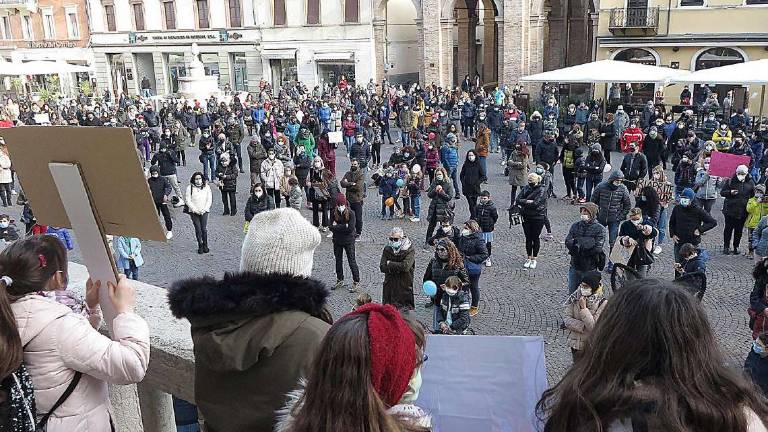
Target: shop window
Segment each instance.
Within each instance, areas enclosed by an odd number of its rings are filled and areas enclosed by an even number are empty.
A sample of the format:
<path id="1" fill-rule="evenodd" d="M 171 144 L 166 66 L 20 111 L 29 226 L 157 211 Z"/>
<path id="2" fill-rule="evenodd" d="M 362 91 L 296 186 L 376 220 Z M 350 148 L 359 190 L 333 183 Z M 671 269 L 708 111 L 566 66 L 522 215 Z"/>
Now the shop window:
<path id="1" fill-rule="evenodd" d="M 648 50 L 640 48 L 629 48 L 621 51 L 614 57 L 614 60 L 656 66 L 657 62 L 656 58 L 652 52 Z M 644 103 L 649 100 L 653 100 L 655 95 L 655 84 L 647 83 L 633 83 L 635 84 L 620 83 L 619 85 L 623 92 L 627 86 L 631 86 L 632 90 L 631 95 L 632 95 L 630 103 Z"/>
<path id="2" fill-rule="evenodd" d="M 695 70 L 699 70 L 725 66 L 744 62 L 745 60 L 741 53 L 734 49 L 725 47 L 719 47 L 717 48 L 711 48 L 704 51 L 697 57 L 695 64 Z"/>
<path id="3" fill-rule="evenodd" d="M 359 0 L 344 0 L 345 18 L 345 23 L 359 23 Z"/>
<path id="4" fill-rule="evenodd" d="M 173 1 L 163 1 L 163 8 L 165 27 L 167 29 L 176 29 L 175 10 L 175 5 Z"/>
<path id="5" fill-rule="evenodd" d="M 315 25 L 320 23 L 320 0 L 307 0 L 307 25 Z"/>
<path id="6" fill-rule="evenodd" d="M 198 28 L 205 29 L 210 27 L 209 18 L 208 0 L 196 0 L 197 13 L 198 19 Z"/>
<path id="7" fill-rule="evenodd" d="M 241 7 L 240 0 L 228 0 L 229 18 L 231 28 L 232 27 L 242 27 L 242 20 Z"/>
<path id="8" fill-rule="evenodd" d="M 232 53 L 230 56 L 230 62 L 232 66 L 233 88 L 234 91 L 247 91 L 248 86 L 247 65 L 245 53 Z"/>
<path id="9" fill-rule="evenodd" d="M 135 30 L 140 31 L 145 30 L 144 16 L 143 5 L 142 3 L 133 3 L 132 6 L 133 10 L 134 26 Z"/>
<path id="10" fill-rule="evenodd" d="M 286 25 L 286 9 L 285 0 L 274 0 L 274 9 L 273 13 L 274 23 L 275 26 L 281 26 Z"/>
<path id="11" fill-rule="evenodd" d="M 107 26 L 107 31 L 116 31 L 116 23 L 115 19 L 114 6 L 111 4 L 103 5 Z"/>

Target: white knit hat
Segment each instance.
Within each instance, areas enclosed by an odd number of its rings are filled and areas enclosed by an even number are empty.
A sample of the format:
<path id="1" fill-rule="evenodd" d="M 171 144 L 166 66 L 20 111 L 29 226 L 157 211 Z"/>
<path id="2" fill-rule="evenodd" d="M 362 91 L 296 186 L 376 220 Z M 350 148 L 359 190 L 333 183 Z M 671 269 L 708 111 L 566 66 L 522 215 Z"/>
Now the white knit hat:
<path id="1" fill-rule="evenodd" d="M 285 274 L 302 277 L 310 277 L 312 272 L 314 251 L 321 242 L 320 233 L 297 210 L 290 208 L 280 208 L 260 213 L 253 218 L 242 245 L 240 270 L 263 274 Z"/>

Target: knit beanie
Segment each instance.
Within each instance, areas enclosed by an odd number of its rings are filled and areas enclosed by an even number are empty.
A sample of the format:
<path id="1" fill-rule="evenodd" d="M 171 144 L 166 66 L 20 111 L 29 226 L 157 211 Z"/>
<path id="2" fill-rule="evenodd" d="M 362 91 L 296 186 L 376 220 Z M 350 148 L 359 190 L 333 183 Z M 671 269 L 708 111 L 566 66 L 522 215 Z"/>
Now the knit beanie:
<path id="1" fill-rule="evenodd" d="M 368 303 L 358 308 L 353 314 L 368 314 L 368 330 L 371 365 L 371 381 L 376 391 L 383 401 L 390 407 L 398 404 L 407 388 L 416 366 L 416 343 L 413 333 L 396 308 L 390 305 L 384 305 L 373 303 Z"/>
<path id="2" fill-rule="evenodd" d="M 347 200 L 345 195 L 341 193 L 337 193 L 335 198 L 336 206 L 343 205 L 347 205 Z"/>
<path id="3" fill-rule="evenodd" d="M 317 229 L 312 226 L 297 210 L 290 208 L 279 208 L 274 210 L 259 213 L 251 220 L 250 227 L 243 242 L 241 254 L 240 270 L 262 274 L 284 274 L 300 277 L 310 277 L 312 272 L 314 251 L 321 242 L 321 237 Z"/>
<path id="4" fill-rule="evenodd" d="M 681 197 L 683 198 L 692 199 L 690 200 L 694 199 L 695 195 L 694 191 L 690 188 L 685 188 L 681 194 Z"/>
<path id="5" fill-rule="evenodd" d="M 594 290 L 598 288 L 602 280 L 602 274 L 598 271 L 590 271 L 582 276 L 581 282 L 587 285 Z"/>

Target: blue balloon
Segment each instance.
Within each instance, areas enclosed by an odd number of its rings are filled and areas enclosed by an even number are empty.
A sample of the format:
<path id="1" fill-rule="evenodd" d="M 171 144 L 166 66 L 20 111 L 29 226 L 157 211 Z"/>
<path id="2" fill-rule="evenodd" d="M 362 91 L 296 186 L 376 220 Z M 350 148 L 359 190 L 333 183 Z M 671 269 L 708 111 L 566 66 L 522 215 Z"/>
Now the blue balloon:
<path id="1" fill-rule="evenodd" d="M 423 290 L 425 294 L 429 296 L 433 296 L 436 295 L 437 289 L 437 285 L 432 281 L 425 281 L 423 285 Z"/>
<path id="2" fill-rule="evenodd" d="M 397 187 L 401 188 L 402 187 L 404 186 L 404 182 L 403 179 L 398 179 L 396 182 Z"/>

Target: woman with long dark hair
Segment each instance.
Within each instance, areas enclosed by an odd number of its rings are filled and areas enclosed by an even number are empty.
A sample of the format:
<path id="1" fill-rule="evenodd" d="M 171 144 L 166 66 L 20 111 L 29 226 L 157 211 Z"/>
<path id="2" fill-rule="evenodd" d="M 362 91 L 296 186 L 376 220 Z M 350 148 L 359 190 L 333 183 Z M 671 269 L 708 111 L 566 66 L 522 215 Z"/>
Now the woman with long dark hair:
<path id="1" fill-rule="evenodd" d="M 353 284 L 348 290 L 350 293 L 357 292 L 360 284 L 360 279 L 359 268 L 356 261 L 355 245 L 356 229 L 356 213 L 349 208 L 346 198 L 343 194 L 338 194 L 335 200 L 336 206 L 332 212 L 330 229 L 333 236 L 332 241 L 336 267 L 337 282 L 333 289 L 337 289 L 343 287 L 344 283 L 343 260 L 344 253 L 346 253 L 348 261 L 353 278 Z"/>
<path id="2" fill-rule="evenodd" d="M 478 312 L 480 293 L 479 281 L 482 273 L 482 265 L 489 256 L 485 240 L 479 225 L 475 220 L 468 220 L 462 228 L 456 245 L 464 260 L 464 265 L 468 274 L 470 284 L 471 300 L 470 316 L 475 316 Z"/>
<path id="3" fill-rule="evenodd" d="M 618 431 L 713 432 L 751 432 L 764 431 L 768 413 L 766 402 L 738 371 L 727 367 L 703 307 L 697 299 L 683 288 L 671 282 L 653 279 L 631 281 L 610 299 L 587 342 L 582 356 L 558 384 L 544 393 L 537 405 L 537 416 L 544 421 L 546 432 Z"/>
<path id="4" fill-rule="evenodd" d="M 186 211 L 190 216 L 193 224 L 198 245 L 198 254 L 209 253 L 207 226 L 208 217 L 212 203 L 212 193 L 209 185 L 204 176 L 201 172 L 195 172 L 190 179 L 190 185 L 187 186 L 185 195 Z"/>
<path id="5" fill-rule="evenodd" d="M 414 404 L 421 386 L 421 369 L 424 362 L 425 334 L 420 324 L 403 318 L 394 306 L 368 303 L 338 320 L 326 334 L 309 371 L 303 388 L 290 394 L 286 407 L 279 412 L 280 418 L 275 430 L 279 432 L 315 432 L 338 431 L 373 432 L 427 432 L 431 430 L 431 418 Z"/>

